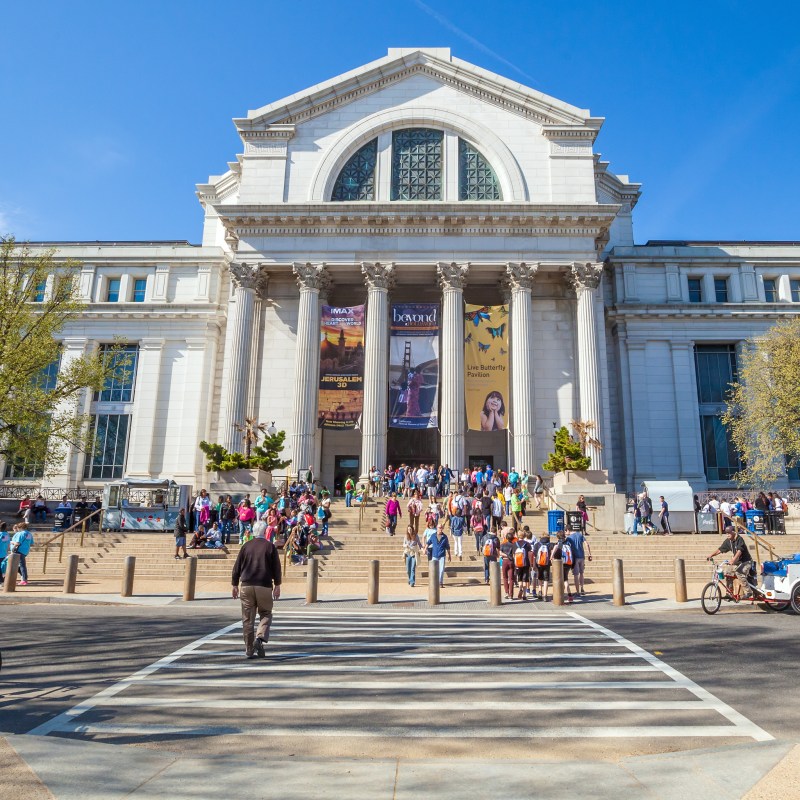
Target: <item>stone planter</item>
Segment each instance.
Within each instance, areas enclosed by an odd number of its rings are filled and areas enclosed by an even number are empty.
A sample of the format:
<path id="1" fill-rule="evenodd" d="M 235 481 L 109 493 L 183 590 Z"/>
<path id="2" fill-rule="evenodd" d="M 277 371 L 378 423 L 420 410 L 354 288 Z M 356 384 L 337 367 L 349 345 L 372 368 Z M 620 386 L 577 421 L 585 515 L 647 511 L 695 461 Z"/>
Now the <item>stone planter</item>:
<path id="1" fill-rule="evenodd" d="M 596 530 L 604 532 L 620 531 L 624 530 L 624 517 L 626 502 L 625 495 L 617 492 L 615 484 L 609 483 L 607 470 L 597 470 L 575 471 L 569 470 L 562 473 L 556 473 L 553 477 L 553 490 L 557 503 L 564 508 L 573 510 L 580 495 L 584 495 L 589 511 L 590 524 L 596 526 Z"/>
<path id="2" fill-rule="evenodd" d="M 259 494 L 262 488 L 266 488 L 269 492 L 273 491 L 272 480 L 272 473 L 258 469 L 248 470 L 247 468 L 209 473 L 210 479 L 208 490 L 212 497 L 229 494 L 234 495 L 241 495 L 250 494 L 252 501 Z"/>

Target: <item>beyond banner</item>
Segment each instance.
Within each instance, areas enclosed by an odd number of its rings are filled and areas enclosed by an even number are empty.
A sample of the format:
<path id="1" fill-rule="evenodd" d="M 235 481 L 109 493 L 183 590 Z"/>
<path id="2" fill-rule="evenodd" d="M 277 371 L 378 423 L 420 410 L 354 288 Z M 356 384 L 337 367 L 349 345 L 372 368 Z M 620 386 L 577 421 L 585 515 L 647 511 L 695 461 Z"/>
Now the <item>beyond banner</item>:
<path id="1" fill-rule="evenodd" d="M 508 306 L 479 306 L 467 304 L 465 316 L 465 391 L 468 429 L 484 431 L 505 430 L 508 424 L 509 373 Z"/>
<path id="2" fill-rule="evenodd" d="M 355 428 L 363 407 L 364 334 L 364 305 L 352 307 L 340 307 L 322 306 L 318 426 L 322 428 L 342 430 Z"/>
<path id="3" fill-rule="evenodd" d="M 439 305 L 426 303 L 398 303 L 391 306 L 390 361 L 389 367 L 390 397 L 389 401 L 390 413 L 389 425 L 393 428 L 438 428 L 437 416 L 439 373 Z"/>

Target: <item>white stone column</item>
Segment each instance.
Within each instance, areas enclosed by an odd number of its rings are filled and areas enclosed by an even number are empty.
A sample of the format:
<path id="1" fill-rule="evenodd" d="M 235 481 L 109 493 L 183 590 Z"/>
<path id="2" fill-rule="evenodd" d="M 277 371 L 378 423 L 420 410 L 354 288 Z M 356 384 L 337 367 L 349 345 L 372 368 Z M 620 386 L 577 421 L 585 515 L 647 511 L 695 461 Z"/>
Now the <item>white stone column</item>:
<path id="1" fill-rule="evenodd" d="M 257 274 L 252 323 L 250 366 L 246 400 L 247 416 L 258 418 L 260 403 L 260 390 L 263 350 L 263 336 L 262 332 L 264 301 L 268 293 L 269 278 L 266 272 L 262 269 Z"/>
<path id="2" fill-rule="evenodd" d="M 526 469 L 531 476 L 539 472 L 535 454 L 535 420 L 532 352 L 533 348 L 533 328 L 531 291 L 538 264 L 518 262 L 507 264 L 507 274 L 511 288 L 510 337 L 512 370 L 511 409 L 513 448 L 513 466 L 520 474 Z"/>
<path id="3" fill-rule="evenodd" d="M 328 281 L 324 264 L 294 263 L 293 269 L 300 291 L 296 340 L 293 412 L 293 428 L 291 433 L 292 453 L 291 471 L 295 475 L 315 463 L 315 438 L 317 422 L 321 321 L 320 316 L 320 290 Z"/>
<path id="4" fill-rule="evenodd" d="M 252 328 L 256 289 L 257 272 L 249 265 L 234 262 L 229 265 L 234 286 L 230 302 L 226 335 L 230 346 L 226 348 L 226 355 L 223 412 L 219 430 L 220 443 L 230 452 L 244 452 L 240 433 L 235 429 L 234 425 L 243 423 L 247 410 L 247 391 L 249 383 Z"/>
<path id="5" fill-rule="evenodd" d="M 364 400 L 361 426 L 362 434 L 361 469 L 361 480 L 368 479 L 369 470 L 373 465 L 380 469 L 385 469 L 387 458 L 388 409 L 388 332 L 389 328 L 388 293 L 394 277 L 394 265 L 383 263 L 362 263 L 362 272 L 368 288 L 367 295 L 364 377 Z"/>
<path id="6" fill-rule="evenodd" d="M 135 385 L 133 399 L 133 409 L 125 474 L 130 477 L 143 478 L 150 478 L 156 417 L 158 412 L 157 404 L 160 385 L 162 356 L 165 341 L 161 338 L 145 338 L 140 340 L 137 359 Z"/>
<path id="7" fill-rule="evenodd" d="M 602 279 L 603 263 L 585 263 L 575 262 L 571 270 L 571 278 L 577 294 L 577 330 L 578 352 L 579 404 L 581 421 L 594 423 L 594 436 L 599 439 L 603 430 L 601 417 L 595 305 L 596 292 Z M 603 469 L 602 449 L 589 444 L 585 453 L 591 458 L 591 469 Z"/>
<path id="8" fill-rule="evenodd" d="M 466 465 L 465 442 L 465 428 L 466 424 L 465 409 L 464 368 L 464 319 L 463 290 L 469 270 L 469 263 L 440 262 L 437 269 L 439 280 L 443 290 L 442 336 L 441 351 L 442 355 L 440 383 L 441 387 L 440 451 L 440 463 L 448 465 L 455 472 L 459 471 Z"/>

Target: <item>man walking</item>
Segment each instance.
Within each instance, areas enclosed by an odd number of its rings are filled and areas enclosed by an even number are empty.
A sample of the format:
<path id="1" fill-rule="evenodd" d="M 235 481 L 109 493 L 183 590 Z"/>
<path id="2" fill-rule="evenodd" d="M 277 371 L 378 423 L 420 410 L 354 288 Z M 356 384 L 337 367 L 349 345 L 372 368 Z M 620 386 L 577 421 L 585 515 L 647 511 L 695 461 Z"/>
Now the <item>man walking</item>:
<path id="1" fill-rule="evenodd" d="M 672 535 L 671 528 L 669 522 L 669 508 L 668 504 L 665 500 L 664 496 L 660 496 L 660 503 L 659 518 L 663 536 L 664 535 Z"/>
<path id="2" fill-rule="evenodd" d="M 265 539 L 266 523 L 257 521 L 253 528 L 253 538 L 240 549 L 232 573 L 232 598 L 241 600 L 243 630 L 246 658 L 265 657 L 264 644 L 268 641 L 272 619 L 273 601 L 280 599 L 281 571 L 280 558 L 274 545 Z M 258 610 L 259 620 L 258 630 L 254 631 L 256 612 Z"/>
<path id="3" fill-rule="evenodd" d="M 182 558 L 179 554 L 181 548 L 183 551 L 183 559 L 187 558 L 186 543 L 186 539 L 188 531 L 188 526 L 185 509 L 181 508 L 176 519 L 174 528 L 175 542 L 175 552 L 174 559 Z"/>
<path id="4" fill-rule="evenodd" d="M 440 587 L 444 588 L 445 566 L 445 559 L 451 561 L 451 554 L 449 541 L 444 532 L 443 525 L 439 525 L 436 531 L 436 535 L 429 540 L 428 546 L 430 551 L 431 559 L 436 560 L 438 565 Z M 433 568 L 432 561 L 429 569 Z"/>
<path id="5" fill-rule="evenodd" d="M 573 572 L 576 594 L 580 596 L 585 596 L 584 579 L 586 556 L 590 562 L 592 557 L 588 540 L 582 531 L 572 532 L 566 541 L 571 544 L 573 560 Z"/>
<path id="6" fill-rule="evenodd" d="M 28 575 L 26 562 L 26 558 L 34 542 L 33 534 L 28 530 L 28 526 L 25 521 L 14 526 L 14 534 L 11 540 L 10 551 L 19 553 L 19 565 L 18 570 L 22 580 L 19 581 L 19 585 L 23 586 L 28 584 Z"/>

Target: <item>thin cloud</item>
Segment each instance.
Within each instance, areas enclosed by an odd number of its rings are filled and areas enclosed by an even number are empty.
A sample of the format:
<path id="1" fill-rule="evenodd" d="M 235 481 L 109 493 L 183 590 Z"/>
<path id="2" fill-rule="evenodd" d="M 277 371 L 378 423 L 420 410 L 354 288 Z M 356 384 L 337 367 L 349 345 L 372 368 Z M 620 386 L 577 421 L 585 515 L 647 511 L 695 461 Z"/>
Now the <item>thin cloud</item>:
<path id="1" fill-rule="evenodd" d="M 533 84 L 535 79 L 516 65 L 505 58 L 481 42 L 458 27 L 444 16 L 420 0 L 413 0 L 414 4 L 421 10 L 430 16 L 444 27 L 482 52 L 488 55 L 524 77 Z"/>

